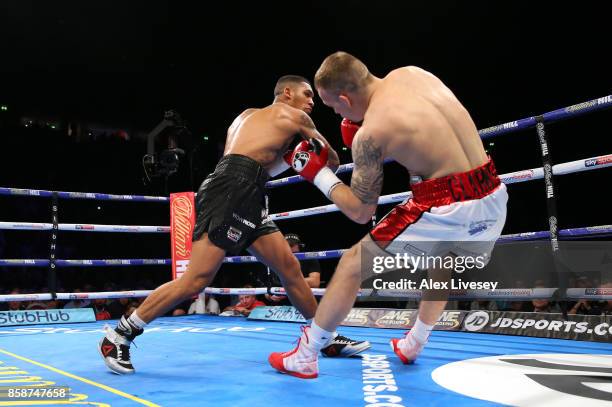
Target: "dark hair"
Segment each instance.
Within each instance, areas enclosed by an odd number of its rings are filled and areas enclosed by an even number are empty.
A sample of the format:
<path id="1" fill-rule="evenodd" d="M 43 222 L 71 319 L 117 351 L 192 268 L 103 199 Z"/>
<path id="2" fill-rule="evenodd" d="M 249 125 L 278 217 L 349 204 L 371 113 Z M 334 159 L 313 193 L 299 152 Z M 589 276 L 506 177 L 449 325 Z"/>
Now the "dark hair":
<path id="1" fill-rule="evenodd" d="M 283 93 L 284 88 L 288 85 L 291 84 L 307 83 L 307 84 L 311 85 L 309 80 L 304 77 L 297 75 L 285 75 L 279 78 L 275 86 L 274 91 L 274 95 L 275 97 Z"/>
<path id="2" fill-rule="evenodd" d="M 293 233 L 288 233 L 284 236 L 286 240 L 289 244 L 290 245 L 298 245 L 298 246 L 301 252 L 305 249 L 305 245 L 297 234 Z"/>

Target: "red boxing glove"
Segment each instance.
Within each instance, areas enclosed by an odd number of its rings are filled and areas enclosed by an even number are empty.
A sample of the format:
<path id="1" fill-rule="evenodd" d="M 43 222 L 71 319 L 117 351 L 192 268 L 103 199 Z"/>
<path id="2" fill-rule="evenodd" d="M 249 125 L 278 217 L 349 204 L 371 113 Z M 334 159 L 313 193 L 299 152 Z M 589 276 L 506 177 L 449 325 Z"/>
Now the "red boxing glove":
<path id="1" fill-rule="evenodd" d="M 288 150 L 284 153 L 283 158 L 284 162 L 290 166 L 292 165 L 292 162 L 293 152 L 294 151 Z"/>
<path id="2" fill-rule="evenodd" d="M 330 200 L 333 189 L 343 183 L 326 164 L 328 159 L 329 149 L 323 142 L 317 139 L 312 138 L 301 142 L 294 149 L 292 160 L 292 166 L 295 171 L 319 188 Z"/>
<path id="3" fill-rule="evenodd" d="M 293 152 L 291 165 L 296 172 L 309 181 L 312 182 L 319 171 L 326 166 L 329 150 L 321 141 L 313 138 L 301 141 L 295 148 Z"/>
<path id="4" fill-rule="evenodd" d="M 357 123 L 353 122 L 347 118 L 343 118 L 341 125 L 341 132 L 343 141 L 346 146 L 350 149 L 352 145 L 353 140 L 357 131 L 358 131 L 361 126 Z"/>

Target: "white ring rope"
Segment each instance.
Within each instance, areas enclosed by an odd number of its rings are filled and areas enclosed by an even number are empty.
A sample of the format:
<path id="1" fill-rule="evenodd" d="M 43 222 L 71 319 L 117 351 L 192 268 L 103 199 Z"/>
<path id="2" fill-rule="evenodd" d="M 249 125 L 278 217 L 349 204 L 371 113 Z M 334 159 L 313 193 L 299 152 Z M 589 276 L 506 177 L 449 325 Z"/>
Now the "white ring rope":
<path id="1" fill-rule="evenodd" d="M 485 290 L 451 290 L 449 300 L 471 300 L 475 299 L 506 300 L 526 300 L 551 298 L 556 288 L 511 288 L 507 289 Z M 152 293 L 152 290 L 136 290 L 132 291 L 100 292 L 57 293 L 57 300 L 68 300 L 134 298 L 145 297 Z M 607 300 L 612 299 L 612 288 L 570 288 L 567 292 L 567 299 Z M 422 290 L 379 290 L 375 293 L 370 289 L 361 289 L 358 294 L 359 298 L 368 296 L 398 298 L 405 300 L 412 299 L 420 299 Z M 266 287 L 251 288 L 221 288 L 207 287 L 204 292 L 211 295 L 261 295 L 269 293 Z M 51 294 L 45 293 L 38 294 L 22 294 L 0 295 L 0 302 L 17 301 L 40 301 L 51 300 Z M 271 287 L 270 293 L 277 295 L 286 295 L 285 289 L 281 287 Z M 314 296 L 323 296 L 327 289 L 311 288 Z"/>

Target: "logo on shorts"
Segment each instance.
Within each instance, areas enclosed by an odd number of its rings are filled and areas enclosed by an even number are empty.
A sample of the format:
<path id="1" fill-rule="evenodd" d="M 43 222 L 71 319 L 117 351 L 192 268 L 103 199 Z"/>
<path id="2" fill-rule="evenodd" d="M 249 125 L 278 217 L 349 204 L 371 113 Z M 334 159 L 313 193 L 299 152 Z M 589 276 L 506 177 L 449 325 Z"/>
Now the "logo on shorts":
<path id="1" fill-rule="evenodd" d="M 236 243 L 239 241 L 242 235 L 242 231 L 238 229 L 231 226 L 228 228 L 227 235 L 228 239 Z"/>
<path id="2" fill-rule="evenodd" d="M 493 220 L 482 220 L 480 221 L 472 222 L 469 224 L 469 228 L 468 232 L 470 235 L 474 235 L 482 232 L 486 230 L 496 222 Z"/>
<path id="3" fill-rule="evenodd" d="M 309 161 L 310 157 L 309 153 L 307 152 L 298 152 L 294 157 L 292 162 L 292 166 L 295 171 L 300 172 L 302 171 Z"/>
<path id="4" fill-rule="evenodd" d="M 253 229 L 257 228 L 255 227 L 257 226 L 253 223 L 243 218 L 235 213 L 232 214 L 234 218 L 235 219 L 247 226 Z"/>
<path id="5" fill-rule="evenodd" d="M 468 331 L 473 332 L 478 331 L 485 327 L 488 323 L 490 319 L 489 314 L 484 311 L 476 311 L 471 313 L 464 319 L 464 328 Z"/>

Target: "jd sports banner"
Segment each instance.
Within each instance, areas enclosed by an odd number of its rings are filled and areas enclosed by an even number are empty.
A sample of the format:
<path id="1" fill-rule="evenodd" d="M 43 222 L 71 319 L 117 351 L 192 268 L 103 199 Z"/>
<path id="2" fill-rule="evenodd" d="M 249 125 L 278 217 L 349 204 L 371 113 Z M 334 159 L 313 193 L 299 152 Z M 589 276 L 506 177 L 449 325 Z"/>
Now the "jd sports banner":
<path id="1" fill-rule="evenodd" d="M 612 341 L 612 316 L 569 315 L 566 321 L 561 314 L 518 312 L 500 312 L 472 311 L 464 318 L 462 330 L 471 332 L 494 333 L 551 338 L 608 342 Z"/>

